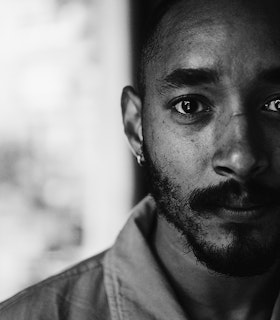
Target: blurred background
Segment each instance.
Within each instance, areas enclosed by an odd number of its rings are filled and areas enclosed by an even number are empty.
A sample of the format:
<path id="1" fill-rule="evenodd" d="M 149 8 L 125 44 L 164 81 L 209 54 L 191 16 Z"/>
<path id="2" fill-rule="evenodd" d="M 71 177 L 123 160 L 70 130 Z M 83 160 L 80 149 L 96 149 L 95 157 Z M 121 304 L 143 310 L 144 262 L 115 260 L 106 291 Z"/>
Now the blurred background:
<path id="1" fill-rule="evenodd" d="M 146 192 L 141 172 L 137 168 L 123 133 L 120 106 L 121 87 L 133 83 L 133 76 L 146 17 L 157 1 L 129 0 L 0 0 L 0 284 L 0 301 L 33 284 L 107 248 L 111 245 L 128 217 L 130 209 Z"/>

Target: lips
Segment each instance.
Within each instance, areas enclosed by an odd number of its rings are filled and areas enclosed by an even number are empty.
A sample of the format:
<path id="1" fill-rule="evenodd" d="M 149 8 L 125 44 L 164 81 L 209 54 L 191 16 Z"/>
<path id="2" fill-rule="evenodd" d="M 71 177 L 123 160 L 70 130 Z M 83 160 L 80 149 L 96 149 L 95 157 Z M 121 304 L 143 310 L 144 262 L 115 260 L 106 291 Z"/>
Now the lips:
<path id="1" fill-rule="evenodd" d="M 248 199 L 250 198 L 246 196 L 236 197 L 231 195 L 225 199 L 225 198 L 221 201 L 216 202 L 216 206 L 219 207 L 229 210 L 236 211 L 247 211 L 258 210 L 267 207 L 271 206 L 274 204 L 272 202 L 262 201 L 263 202 L 256 201 L 254 201 L 258 199 Z M 213 205 L 215 206 L 214 202 Z"/>
<path id="2" fill-rule="evenodd" d="M 224 205 L 217 207 L 216 213 L 223 219 L 227 220 L 231 222 L 241 223 L 244 222 L 256 221 L 272 213 L 271 208 L 272 210 L 273 205 L 261 204 L 248 204 L 244 205 L 236 204 L 226 204 L 228 205 Z"/>
<path id="3" fill-rule="evenodd" d="M 231 215 L 247 216 L 254 215 L 258 216 L 260 214 L 266 216 L 274 212 L 280 215 L 280 187 L 274 188 L 268 187 L 252 181 L 242 185 L 234 180 L 229 180 L 218 185 L 200 189 L 196 189 L 190 194 L 189 203 L 191 209 L 196 212 L 203 215 L 204 212 L 213 213 L 217 213 L 221 212 L 222 214 Z"/>
<path id="4" fill-rule="evenodd" d="M 244 212 L 249 211 L 258 210 L 263 208 L 267 205 L 261 204 L 263 205 L 260 204 L 256 205 L 246 205 L 242 206 L 238 205 L 223 205 L 222 207 L 227 210 L 234 211 L 242 212 L 243 210 Z"/>

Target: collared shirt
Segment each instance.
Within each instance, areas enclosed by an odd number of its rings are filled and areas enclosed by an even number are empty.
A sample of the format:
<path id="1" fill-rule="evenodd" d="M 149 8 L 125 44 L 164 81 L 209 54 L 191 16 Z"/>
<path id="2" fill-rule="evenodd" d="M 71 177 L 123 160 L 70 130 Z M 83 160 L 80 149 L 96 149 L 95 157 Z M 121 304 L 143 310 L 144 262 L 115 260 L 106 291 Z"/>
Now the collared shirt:
<path id="1" fill-rule="evenodd" d="M 164 274 L 151 249 L 149 243 L 155 215 L 155 205 L 152 198 L 148 196 L 133 210 L 130 218 L 112 248 L 101 254 L 81 263 L 74 267 L 64 272 L 23 291 L 0 305 L 0 320 L 6 320 L 144 320 L 191 320 L 185 313 L 176 299 L 176 295 Z M 272 320 L 280 320 L 280 303 L 278 298 L 273 311 Z"/>

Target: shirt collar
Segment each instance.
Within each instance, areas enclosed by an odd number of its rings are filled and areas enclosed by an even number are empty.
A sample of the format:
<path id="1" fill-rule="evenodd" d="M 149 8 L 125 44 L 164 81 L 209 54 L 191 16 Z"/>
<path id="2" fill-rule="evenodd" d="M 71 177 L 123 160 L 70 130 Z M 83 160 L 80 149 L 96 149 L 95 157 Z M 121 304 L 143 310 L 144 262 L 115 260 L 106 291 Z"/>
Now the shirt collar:
<path id="1" fill-rule="evenodd" d="M 167 280 L 156 260 L 151 250 L 147 241 L 152 229 L 155 213 L 155 204 L 152 198 L 148 196 L 135 207 L 130 218 L 119 236 L 114 246 L 108 252 L 105 259 L 105 283 L 111 312 L 113 320 L 122 320 L 153 319 L 168 320 L 172 319 L 181 320 L 186 320 L 186 316 L 183 310 L 176 300 L 174 292 Z"/>
<path id="2" fill-rule="evenodd" d="M 127 223 L 117 239 L 116 243 L 108 252 L 105 258 L 105 284 L 112 317 L 112 320 L 168 320 L 172 319 L 181 320 L 189 320 L 181 306 L 176 300 L 176 295 L 174 292 L 151 250 L 148 241 L 149 237 L 151 233 L 155 216 L 155 203 L 151 196 L 148 196 L 135 207 Z M 279 294 L 273 310 L 271 320 L 276 320 L 280 319 L 280 296 Z"/>

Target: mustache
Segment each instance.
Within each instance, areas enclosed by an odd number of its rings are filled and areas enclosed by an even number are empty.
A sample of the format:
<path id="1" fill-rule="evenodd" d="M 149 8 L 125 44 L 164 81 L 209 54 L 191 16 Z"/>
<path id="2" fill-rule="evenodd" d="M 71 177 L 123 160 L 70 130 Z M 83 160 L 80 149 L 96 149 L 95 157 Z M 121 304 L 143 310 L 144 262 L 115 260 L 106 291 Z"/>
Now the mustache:
<path id="1" fill-rule="evenodd" d="M 227 180 L 229 181 L 223 182 L 216 186 L 211 186 L 206 188 L 193 190 L 190 195 L 189 202 L 190 208 L 195 211 L 213 210 L 222 207 L 250 207 L 268 205 L 280 205 L 280 188 L 274 188 L 262 185 L 256 182 L 249 182 L 245 184 L 241 184 L 234 180 Z"/>

